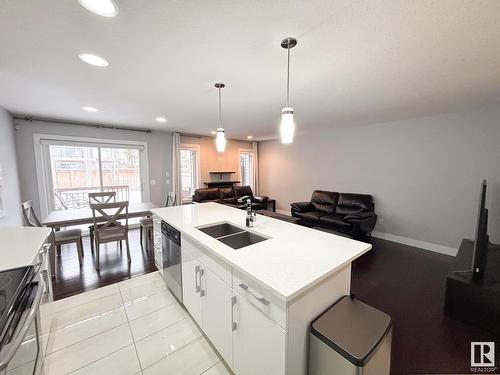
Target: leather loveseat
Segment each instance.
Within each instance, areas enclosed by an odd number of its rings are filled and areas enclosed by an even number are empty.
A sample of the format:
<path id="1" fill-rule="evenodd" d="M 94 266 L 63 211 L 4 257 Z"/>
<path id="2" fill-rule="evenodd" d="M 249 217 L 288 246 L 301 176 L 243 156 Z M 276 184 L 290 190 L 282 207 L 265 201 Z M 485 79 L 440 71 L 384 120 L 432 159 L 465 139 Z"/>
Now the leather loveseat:
<path id="1" fill-rule="evenodd" d="M 359 238 L 370 237 L 372 231 L 377 221 L 377 217 L 374 211 L 374 204 L 372 196 L 365 194 L 343 193 L 334 192 L 319 190 L 315 190 L 312 194 L 310 202 L 297 202 L 291 204 L 291 215 L 300 219 L 299 224 L 314 227 L 330 228 L 336 231 L 344 233 L 354 238 Z"/>
<path id="2" fill-rule="evenodd" d="M 267 209 L 268 201 L 268 196 L 260 196 L 254 195 L 250 186 L 235 186 L 233 187 L 207 188 L 196 189 L 193 196 L 193 202 L 199 203 L 210 202 L 215 202 L 232 206 L 237 208 L 244 209 L 246 208 L 246 201 L 239 201 L 242 197 L 249 197 L 252 203 L 252 208 L 255 210 Z"/>

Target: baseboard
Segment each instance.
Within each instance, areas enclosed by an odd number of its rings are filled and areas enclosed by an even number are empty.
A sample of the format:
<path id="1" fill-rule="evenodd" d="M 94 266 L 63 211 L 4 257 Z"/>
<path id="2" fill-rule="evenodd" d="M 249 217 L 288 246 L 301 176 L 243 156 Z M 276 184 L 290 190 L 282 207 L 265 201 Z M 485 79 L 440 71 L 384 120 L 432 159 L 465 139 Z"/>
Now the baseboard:
<path id="1" fill-rule="evenodd" d="M 377 231 L 373 231 L 371 236 L 378 238 L 419 248 L 443 254 L 452 256 L 456 256 L 458 249 L 453 248 L 440 245 L 423 241 L 421 241 L 405 237 Z M 276 212 L 284 215 L 291 216 L 290 211 L 280 210 L 277 209 Z"/>
<path id="2" fill-rule="evenodd" d="M 378 238 L 387 240 L 415 247 L 439 253 L 452 256 L 456 256 L 458 250 L 454 248 L 444 246 L 436 244 L 404 237 L 382 232 L 373 231 L 371 236 Z"/>

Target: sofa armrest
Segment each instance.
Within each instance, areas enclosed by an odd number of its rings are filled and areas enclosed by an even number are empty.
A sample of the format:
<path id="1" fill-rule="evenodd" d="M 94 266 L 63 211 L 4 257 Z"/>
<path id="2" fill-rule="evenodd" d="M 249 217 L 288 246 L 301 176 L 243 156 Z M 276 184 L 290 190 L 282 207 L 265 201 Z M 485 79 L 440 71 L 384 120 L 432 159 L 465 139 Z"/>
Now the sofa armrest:
<path id="1" fill-rule="evenodd" d="M 344 220 L 350 223 L 353 227 L 353 231 L 357 234 L 370 234 L 373 230 L 376 224 L 377 220 L 377 215 L 373 212 L 363 212 L 361 213 L 345 215 Z"/>
<path id="2" fill-rule="evenodd" d="M 255 195 L 253 197 L 253 201 L 256 203 L 266 204 L 269 198 L 270 197 L 264 196 L 259 196 Z"/>
<path id="3" fill-rule="evenodd" d="M 291 206 L 292 212 L 305 212 L 314 210 L 314 205 L 310 202 L 294 202 L 296 203 L 291 203 Z"/>

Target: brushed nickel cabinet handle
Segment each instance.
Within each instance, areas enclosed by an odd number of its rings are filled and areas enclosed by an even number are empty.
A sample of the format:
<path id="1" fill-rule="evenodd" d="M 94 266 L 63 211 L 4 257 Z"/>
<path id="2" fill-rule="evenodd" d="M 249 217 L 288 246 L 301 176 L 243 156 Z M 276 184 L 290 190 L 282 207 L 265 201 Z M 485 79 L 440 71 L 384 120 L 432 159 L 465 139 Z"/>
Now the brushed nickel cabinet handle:
<path id="1" fill-rule="evenodd" d="M 204 297 L 205 295 L 205 290 L 203 290 L 202 285 L 202 278 L 205 273 L 204 269 L 200 269 L 200 273 L 199 271 L 200 277 L 199 276 L 200 282 L 200 297 Z"/>
<path id="2" fill-rule="evenodd" d="M 234 321 L 234 308 L 236 304 L 236 296 L 232 296 L 231 299 L 231 325 L 232 331 L 234 331 L 236 330 L 238 326 L 237 322 Z"/>
<path id="3" fill-rule="evenodd" d="M 195 281 L 196 293 L 199 293 L 200 291 L 201 277 L 200 279 L 200 283 L 198 283 L 198 276 L 200 271 L 200 267 L 198 264 L 195 268 Z"/>
<path id="4" fill-rule="evenodd" d="M 269 305 L 270 303 L 266 298 L 257 296 L 249 287 L 249 286 L 244 283 L 240 283 L 239 286 L 239 287 L 243 289 L 251 295 L 257 300 L 263 304 L 265 305 Z"/>

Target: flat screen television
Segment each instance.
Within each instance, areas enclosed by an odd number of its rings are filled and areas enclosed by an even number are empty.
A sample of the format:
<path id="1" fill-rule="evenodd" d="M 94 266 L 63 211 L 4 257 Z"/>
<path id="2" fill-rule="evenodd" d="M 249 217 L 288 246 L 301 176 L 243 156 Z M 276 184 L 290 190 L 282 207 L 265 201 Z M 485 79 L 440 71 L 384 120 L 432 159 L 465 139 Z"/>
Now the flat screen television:
<path id="1" fill-rule="evenodd" d="M 489 237 L 487 233 L 488 221 L 488 211 L 485 206 L 487 182 L 483 179 L 481 186 L 480 192 L 478 214 L 476 220 L 475 236 L 474 243 L 472 261 L 472 271 L 475 279 L 482 279 L 486 268 L 489 245 Z"/>

